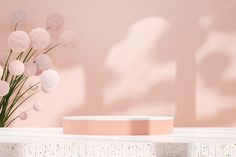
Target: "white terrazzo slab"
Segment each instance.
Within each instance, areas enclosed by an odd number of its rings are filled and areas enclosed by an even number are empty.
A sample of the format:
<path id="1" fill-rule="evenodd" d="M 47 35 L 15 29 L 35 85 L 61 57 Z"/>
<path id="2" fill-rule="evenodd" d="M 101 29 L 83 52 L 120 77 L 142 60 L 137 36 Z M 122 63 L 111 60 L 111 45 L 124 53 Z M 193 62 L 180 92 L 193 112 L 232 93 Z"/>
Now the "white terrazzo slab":
<path id="1" fill-rule="evenodd" d="M 236 129 L 224 128 L 175 128 L 173 135 L 157 136 L 92 136 L 70 135 L 62 134 L 62 130 L 59 128 L 44 129 L 14 128 L 9 128 L 5 129 L 0 129 L 0 157 L 236 157 Z"/>

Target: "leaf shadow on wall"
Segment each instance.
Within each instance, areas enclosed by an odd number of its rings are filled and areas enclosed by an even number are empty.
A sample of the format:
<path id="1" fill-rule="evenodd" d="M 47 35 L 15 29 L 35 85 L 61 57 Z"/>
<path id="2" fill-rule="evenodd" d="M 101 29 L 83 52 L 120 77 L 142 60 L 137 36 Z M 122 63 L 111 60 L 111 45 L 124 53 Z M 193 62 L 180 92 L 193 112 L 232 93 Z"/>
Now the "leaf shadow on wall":
<path id="1" fill-rule="evenodd" d="M 225 6 L 225 1 L 215 1 L 211 0 L 205 1 L 181 1 L 176 2 L 170 1 L 156 1 L 152 0 L 147 2 L 135 1 L 135 7 L 131 7 L 134 3 L 131 1 L 110 2 L 111 4 L 107 6 L 101 6 L 102 3 L 84 8 L 93 10 L 94 14 L 88 17 L 91 26 L 96 25 L 99 32 L 92 34 L 87 27 L 84 32 L 88 35 L 81 44 L 81 51 L 86 50 L 84 54 L 80 54 L 80 62 L 85 68 L 87 81 L 86 102 L 82 107 L 75 108 L 70 112 L 64 115 L 102 115 L 132 113 L 126 111 L 135 108 L 143 109 L 147 108 L 151 109 L 147 111 L 141 110 L 136 110 L 134 114 L 142 114 L 157 115 L 157 113 L 172 113 L 170 109 L 159 111 L 162 108 L 169 107 L 174 108 L 173 101 L 175 105 L 176 126 L 215 126 L 231 124 L 236 121 L 230 119 L 236 108 L 231 106 L 229 113 L 227 108 L 212 117 L 202 120 L 197 120 L 196 105 L 196 93 L 198 61 L 195 56 L 204 43 L 209 31 L 200 27 L 198 22 L 199 18 L 212 12 L 216 12 L 220 10 L 219 6 Z M 150 49 L 146 48 L 141 53 L 137 53 L 143 48 L 141 43 L 133 45 L 133 52 L 120 50 L 117 52 L 118 56 L 109 63 L 109 57 L 112 51 L 108 48 L 122 44 L 126 48 L 124 40 L 128 38 L 124 32 L 129 27 L 141 20 L 146 20 L 154 16 L 161 17 L 169 23 L 170 27 L 161 38 L 154 39 Z M 214 82 L 214 78 L 206 73 L 200 72 L 204 79 Z M 214 15 L 218 23 L 225 21 L 225 16 Z M 95 18 L 100 18 L 100 23 L 94 23 L 90 21 Z M 171 73 L 167 78 L 160 76 L 164 72 Z M 226 86 L 232 82 L 222 81 L 221 85 Z M 101 32 L 106 32 L 102 40 L 100 38 Z M 228 61 L 226 58 L 225 65 L 221 65 L 223 71 Z M 78 61 L 70 63 L 70 66 L 78 64 Z M 142 59 L 146 60 L 147 65 L 143 65 Z M 150 75 L 151 79 L 143 82 Z M 209 61 L 215 64 L 215 59 Z M 206 66 L 201 63 L 200 68 Z M 225 95 L 230 94 L 226 92 L 221 93 Z M 128 56 L 132 59 L 126 61 Z M 175 64 L 174 71 L 173 70 L 172 64 Z M 163 68 L 157 68 L 162 64 Z M 236 96 L 233 91 L 231 95 Z M 95 17 L 96 12 L 100 13 Z M 114 17 L 108 16 L 108 13 Z M 231 31 L 235 29 L 230 27 Z M 118 9 L 122 8 L 122 12 Z M 226 27 L 223 31 L 227 31 Z M 211 88 L 219 88 L 215 86 Z"/>

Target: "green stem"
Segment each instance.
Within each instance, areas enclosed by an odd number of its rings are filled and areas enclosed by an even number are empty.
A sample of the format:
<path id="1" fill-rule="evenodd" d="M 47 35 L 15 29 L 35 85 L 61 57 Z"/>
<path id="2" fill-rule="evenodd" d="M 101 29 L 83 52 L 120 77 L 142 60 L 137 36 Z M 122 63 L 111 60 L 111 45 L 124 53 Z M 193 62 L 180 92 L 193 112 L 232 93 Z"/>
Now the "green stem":
<path id="1" fill-rule="evenodd" d="M 41 89 L 35 92 L 25 99 L 12 110 L 12 113 L 11 111 L 7 119 L 10 118 L 13 113 L 26 101 L 34 95 L 41 91 Z"/>
<path id="2" fill-rule="evenodd" d="M 6 62 L 4 66 L 3 73 L 1 79 L 2 80 L 3 80 L 6 72 L 7 67 L 10 57 L 12 54 L 12 50 L 10 50 L 10 54 L 9 54 Z"/>
<path id="3" fill-rule="evenodd" d="M 15 58 L 18 59 L 20 60 L 24 52 L 22 52 Z"/>
<path id="4" fill-rule="evenodd" d="M 3 97 L 0 103 L 0 107 L 2 110 L 1 109 L 0 120 L 1 124 L 5 121 L 3 121 L 4 119 L 6 114 L 6 110 L 9 103 L 10 98 L 13 94 L 15 90 L 20 83 L 18 82 L 22 81 L 20 80 L 24 78 L 22 74 L 19 78 L 14 80 L 13 82 L 10 86 L 10 87 L 9 91 L 7 95 Z"/>
<path id="5" fill-rule="evenodd" d="M 53 49 L 60 45 L 60 43 L 59 43 L 55 45 L 50 48 L 46 51 L 43 53 L 46 54 Z"/>
<path id="6" fill-rule="evenodd" d="M 16 23 L 14 29 L 15 32 L 17 29 L 18 23 Z"/>
<path id="7" fill-rule="evenodd" d="M 27 63 L 37 51 L 36 49 L 29 57 L 27 60 Z"/>
<path id="8" fill-rule="evenodd" d="M 26 62 L 27 58 L 30 54 L 33 48 L 34 47 L 31 47 L 24 59 L 23 62 L 24 64 Z"/>
<path id="9" fill-rule="evenodd" d="M 18 94 L 19 96 L 19 92 L 21 89 L 18 91 L 17 96 L 16 95 L 11 105 L 8 109 L 6 116 L 6 119 L 9 119 L 11 115 L 11 113 L 10 115 L 11 111 L 17 102 L 31 89 L 38 85 L 40 82 L 39 82 L 35 84 L 22 93 L 19 97 Z"/>
<path id="10" fill-rule="evenodd" d="M 9 125 L 14 122 L 19 116 L 17 116 L 11 120 L 7 123 L 6 124 L 5 126 L 7 127 L 11 126 Z"/>

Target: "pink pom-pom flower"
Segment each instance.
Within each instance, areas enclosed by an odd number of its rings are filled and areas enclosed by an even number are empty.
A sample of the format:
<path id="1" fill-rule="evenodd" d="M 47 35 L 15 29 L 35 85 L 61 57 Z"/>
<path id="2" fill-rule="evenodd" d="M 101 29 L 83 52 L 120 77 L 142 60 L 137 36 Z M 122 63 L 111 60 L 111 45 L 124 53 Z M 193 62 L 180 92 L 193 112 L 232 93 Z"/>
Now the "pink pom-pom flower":
<path id="1" fill-rule="evenodd" d="M 41 71 L 50 69 L 51 65 L 51 60 L 49 56 L 45 54 L 40 54 L 36 57 L 35 62 L 36 64 L 38 69 L 41 70 Z"/>
<path id="2" fill-rule="evenodd" d="M 21 10 L 17 9 L 18 10 L 14 10 L 10 15 L 10 21 L 14 24 L 21 24 L 25 22 L 26 18 L 27 17 L 25 12 Z"/>
<path id="3" fill-rule="evenodd" d="M 14 60 L 10 62 L 9 65 L 9 72 L 13 75 L 17 76 L 23 74 L 23 73 L 25 69 L 24 63 L 22 61 L 18 60 Z"/>
<path id="4" fill-rule="evenodd" d="M 37 71 L 37 67 L 35 63 L 31 62 L 28 62 L 24 64 L 25 66 L 24 74 L 29 77 L 35 75 Z"/>
<path id="5" fill-rule="evenodd" d="M 0 81 L 0 96 L 4 96 L 8 94 L 10 88 L 8 83 L 5 81 Z"/>
<path id="6" fill-rule="evenodd" d="M 50 36 L 49 34 L 45 29 L 41 28 L 37 28 L 33 29 L 30 33 L 31 44 L 34 49 L 36 49 L 41 50 L 45 48 L 49 45 L 50 41 Z"/>
<path id="7" fill-rule="evenodd" d="M 49 30 L 54 31 L 56 31 L 60 29 L 64 26 L 64 19 L 62 15 L 58 13 L 52 13 L 49 15 L 48 16 L 46 20 L 46 26 Z"/>
<path id="8" fill-rule="evenodd" d="M 42 87 L 47 89 L 54 88 L 59 82 L 59 76 L 57 72 L 55 70 L 49 69 L 50 70 L 43 71 L 41 75 L 41 83 Z"/>
<path id="9" fill-rule="evenodd" d="M 26 120 L 28 118 L 28 114 L 25 112 L 21 112 L 19 115 L 20 120 Z"/>
<path id="10" fill-rule="evenodd" d="M 33 109 L 38 112 L 42 110 L 44 106 L 44 104 L 42 102 L 38 101 L 36 101 L 33 105 Z"/>
<path id="11" fill-rule="evenodd" d="M 15 52 L 20 52 L 24 51 L 29 48 L 30 42 L 30 40 L 28 34 L 23 31 L 15 31 L 11 33 L 8 38 L 8 44 L 9 48 L 13 50 Z"/>
<path id="12" fill-rule="evenodd" d="M 3 73 L 3 68 L 4 67 L 0 66 L 0 79 L 2 77 Z"/>
<path id="13" fill-rule="evenodd" d="M 60 45 L 61 43 L 64 47 L 68 48 L 72 48 L 75 47 L 76 43 L 77 45 L 78 39 L 77 35 L 74 31 L 66 30 L 64 31 L 60 34 L 59 39 Z"/>

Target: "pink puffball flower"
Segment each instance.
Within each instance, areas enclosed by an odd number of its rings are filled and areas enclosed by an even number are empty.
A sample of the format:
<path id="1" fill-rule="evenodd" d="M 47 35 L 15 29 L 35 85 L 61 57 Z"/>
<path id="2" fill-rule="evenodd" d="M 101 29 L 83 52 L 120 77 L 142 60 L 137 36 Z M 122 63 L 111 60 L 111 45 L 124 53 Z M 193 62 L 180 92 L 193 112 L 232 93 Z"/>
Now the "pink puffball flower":
<path id="1" fill-rule="evenodd" d="M 22 61 L 18 60 L 14 60 L 10 62 L 9 65 L 9 72 L 13 75 L 17 76 L 23 74 L 23 73 L 25 69 L 24 63 Z"/>
<path id="2" fill-rule="evenodd" d="M 0 81 L 0 96 L 4 96 L 8 94 L 10 88 L 8 83 L 5 81 Z"/>
<path id="3" fill-rule="evenodd" d="M 19 52 L 17 53 L 24 51 L 28 49 L 30 44 L 30 39 L 27 33 L 23 31 L 15 31 L 11 33 L 8 38 L 8 44 L 9 48 L 13 50 L 15 52 Z"/>
<path id="4" fill-rule="evenodd" d="M 77 45 L 78 39 L 77 35 L 74 31 L 66 30 L 62 32 L 59 37 L 59 43 L 61 44 L 66 48 L 71 48 L 75 47 L 76 43 Z"/>
<path id="5" fill-rule="evenodd" d="M 28 114 L 25 112 L 21 112 L 19 115 L 20 120 L 26 120 L 28 118 Z"/>
<path id="6" fill-rule="evenodd" d="M 40 54 L 36 57 L 35 62 L 36 64 L 38 69 L 42 71 L 50 69 L 51 65 L 51 60 L 49 56 L 45 54 Z"/>
<path id="7" fill-rule="evenodd" d="M 2 77 L 3 73 L 3 68 L 4 67 L 0 66 L 0 77 Z"/>
<path id="8" fill-rule="evenodd" d="M 13 11 L 10 15 L 10 21 L 14 24 L 21 24 L 25 22 L 26 18 L 27 17 L 25 12 L 21 10 L 17 9 Z"/>
<path id="9" fill-rule="evenodd" d="M 45 48 L 49 45 L 50 41 L 50 37 L 51 38 L 49 34 L 45 29 L 41 28 L 36 28 L 32 30 L 31 30 L 30 34 L 31 44 L 34 49 L 41 50 Z"/>
<path id="10" fill-rule="evenodd" d="M 64 19 L 62 15 L 58 13 L 52 13 L 49 15 L 48 16 L 46 20 L 46 26 L 49 30 L 54 31 L 56 31 L 60 29 L 64 26 Z"/>
<path id="11" fill-rule="evenodd" d="M 36 76 L 37 76 L 41 75 L 42 71 L 37 68 Z"/>
<path id="12" fill-rule="evenodd" d="M 54 88 L 59 82 L 59 76 L 57 72 L 55 70 L 49 69 L 50 70 L 43 71 L 41 75 L 41 84 L 43 88 L 47 89 Z"/>
<path id="13" fill-rule="evenodd" d="M 31 62 L 28 62 L 24 64 L 25 66 L 24 75 L 25 75 L 29 77 L 35 75 L 37 71 L 37 67 L 35 63 Z"/>
<path id="14" fill-rule="evenodd" d="M 38 112 L 42 110 L 44 106 L 44 104 L 42 102 L 38 101 L 36 101 L 33 105 L 33 109 Z"/>

